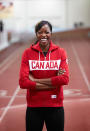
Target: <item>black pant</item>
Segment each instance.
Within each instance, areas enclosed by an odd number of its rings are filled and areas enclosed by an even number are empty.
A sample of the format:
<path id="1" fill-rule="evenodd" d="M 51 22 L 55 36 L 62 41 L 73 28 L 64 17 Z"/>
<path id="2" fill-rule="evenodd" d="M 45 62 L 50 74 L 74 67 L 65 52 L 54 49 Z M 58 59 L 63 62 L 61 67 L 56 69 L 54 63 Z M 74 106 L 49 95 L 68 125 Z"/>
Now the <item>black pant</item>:
<path id="1" fill-rule="evenodd" d="M 64 108 L 62 107 L 47 107 L 33 108 L 27 107 L 26 114 L 26 131 L 42 131 L 44 123 L 44 120 L 46 125 L 47 131 L 64 131 Z"/>

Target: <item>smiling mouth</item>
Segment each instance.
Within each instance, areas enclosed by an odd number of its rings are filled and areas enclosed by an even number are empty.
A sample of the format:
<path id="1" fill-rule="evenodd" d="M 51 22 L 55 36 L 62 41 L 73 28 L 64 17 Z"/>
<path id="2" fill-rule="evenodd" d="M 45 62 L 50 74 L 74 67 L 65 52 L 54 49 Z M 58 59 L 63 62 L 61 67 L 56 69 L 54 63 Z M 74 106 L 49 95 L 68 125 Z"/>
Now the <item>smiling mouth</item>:
<path id="1" fill-rule="evenodd" d="M 42 38 L 41 40 L 42 42 L 46 42 L 48 40 L 46 38 Z"/>
<path id="2" fill-rule="evenodd" d="M 46 38 L 42 38 L 40 41 L 44 43 L 46 43 L 48 40 Z"/>

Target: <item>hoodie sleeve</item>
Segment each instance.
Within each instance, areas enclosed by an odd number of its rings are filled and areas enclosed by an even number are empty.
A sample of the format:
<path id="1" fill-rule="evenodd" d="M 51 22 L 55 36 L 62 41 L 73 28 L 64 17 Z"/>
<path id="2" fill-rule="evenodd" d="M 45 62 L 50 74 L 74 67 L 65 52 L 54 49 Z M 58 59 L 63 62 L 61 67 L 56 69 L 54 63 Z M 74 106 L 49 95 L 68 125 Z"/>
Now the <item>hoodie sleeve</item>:
<path id="1" fill-rule="evenodd" d="M 60 68 L 65 69 L 66 72 L 64 74 L 57 76 L 52 77 L 51 80 L 53 86 L 57 86 L 56 85 L 58 86 L 63 85 L 67 85 L 69 81 L 69 74 L 68 61 L 66 53 L 62 48 L 61 50 L 61 61 Z"/>
<path id="2" fill-rule="evenodd" d="M 31 81 L 29 78 L 29 63 L 27 55 L 28 51 L 27 53 L 28 50 L 24 51 L 24 52 L 22 56 L 21 64 L 19 78 L 19 82 L 20 88 L 25 89 L 35 89 L 36 85 L 36 82 Z"/>

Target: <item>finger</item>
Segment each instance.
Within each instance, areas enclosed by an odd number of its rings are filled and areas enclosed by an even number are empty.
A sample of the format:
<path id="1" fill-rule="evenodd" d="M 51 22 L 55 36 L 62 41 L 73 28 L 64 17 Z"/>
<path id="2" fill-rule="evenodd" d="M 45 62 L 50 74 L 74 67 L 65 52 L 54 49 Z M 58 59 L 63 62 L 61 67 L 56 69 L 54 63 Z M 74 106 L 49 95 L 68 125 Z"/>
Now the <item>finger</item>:
<path id="1" fill-rule="evenodd" d="M 58 70 L 61 72 L 66 72 L 66 70 L 64 69 L 62 70 Z"/>
<path id="2" fill-rule="evenodd" d="M 58 74 L 63 74 L 67 71 L 59 71 Z"/>
<path id="3" fill-rule="evenodd" d="M 65 70 L 59 70 L 59 73 L 67 72 Z"/>

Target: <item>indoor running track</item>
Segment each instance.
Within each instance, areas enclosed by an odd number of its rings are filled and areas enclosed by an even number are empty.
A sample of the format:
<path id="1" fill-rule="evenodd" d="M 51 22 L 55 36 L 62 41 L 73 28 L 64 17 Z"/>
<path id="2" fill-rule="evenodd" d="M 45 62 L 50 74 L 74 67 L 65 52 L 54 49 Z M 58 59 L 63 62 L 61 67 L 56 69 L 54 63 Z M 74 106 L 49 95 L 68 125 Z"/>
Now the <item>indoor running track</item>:
<path id="1" fill-rule="evenodd" d="M 68 86 L 64 86 L 64 99 L 65 119 L 65 131 L 90 131 L 90 41 L 86 40 L 68 41 L 60 42 L 58 39 L 56 42 L 57 44 L 61 43 L 60 46 L 64 48 L 67 51 L 69 63 L 70 77 L 70 81 Z M 25 98 L 26 91 L 19 88 L 18 82 L 19 76 L 19 71 L 22 53 L 26 47 L 29 47 L 29 45 L 23 45 L 18 48 L 18 49 L 14 51 L 6 57 L 0 63 L 0 131 L 25 131 L 25 120 L 26 100 L 26 96 Z M 46 131 L 45 124 L 43 130 L 44 131 Z"/>

